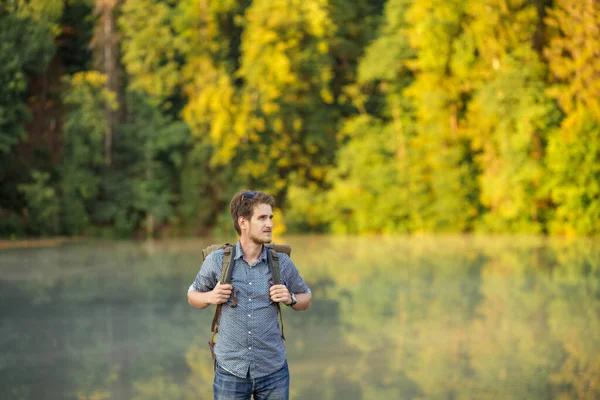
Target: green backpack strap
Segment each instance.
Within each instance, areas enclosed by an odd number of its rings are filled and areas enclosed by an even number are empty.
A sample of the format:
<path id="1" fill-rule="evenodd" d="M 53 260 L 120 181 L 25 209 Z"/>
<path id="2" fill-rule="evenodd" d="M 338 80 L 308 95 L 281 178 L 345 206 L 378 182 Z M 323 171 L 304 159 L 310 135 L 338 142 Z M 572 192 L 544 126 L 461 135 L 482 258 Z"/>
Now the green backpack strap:
<path id="1" fill-rule="evenodd" d="M 231 279 L 231 262 L 235 257 L 235 246 L 228 243 L 224 244 L 214 244 L 207 247 L 202 250 L 202 261 L 204 261 L 209 254 L 217 250 L 223 249 L 224 250 L 222 266 L 222 272 L 221 276 L 220 283 L 230 283 Z"/>
<path id="2" fill-rule="evenodd" d="M 269 268 L 272 276 L 273 284 L 281 284 L 280 272 L 279 263 L 279 256 L 277 252 L 273 248 L 269 248 L 267 253 L 268 261 Z"/>
<path id="3" fill-rule="evenodd" d="M 230 244 L 226 244 L 222 245 L 213 245 L 203 250 L 203 259 L 211 252 L 222 248 L 224 252 L 223 254 L 222 271 L 220 283 L 221 284 L 231 283 L 232 270 L 231 265 L 232 261 L 235 257 L 235 247 Z M 214 339 L 218 332 L 222 308 L 222 304 L 217 304 L 211 327 L 212 336 L 209 345 L 214 364 L 216 367 L 216 358 L 214 352 L 215 341 Z"/>
<path id="4" fill-rule="evenodd" d="M 272 278 L 274 284 L 281 284 L 280 270 L 279 261 L 279 256 L 276 250 L 269 247 L 267 253 L 268 263 Z M 279 315 L 280 319 L 280 323 L 281 335 L 282 339 L 285 340 L 284 331 L 283 316 L 281 310 L 280 303 L 276 303 L 277 311 Z"/>
<path id="5" fill-rule="evenodd" d="M 231 282 L 232 270 L 231 266 L 231 262 L 235 257 L 235 246 L 230 244 L 226 244 L 222 246 L 224 251 L 222 267 L 222 271 L 220 283 L 223 284 Z"/>
<path id="6" fill-rule="evenodd" d="M 269 268 L 271 272 L 274 285 L 275 284 L 281 284 L 280 272 L 279 261 L 279 252 L 287 254 L 289 257 L 291 254 L 291 246 L 287 245 L 270 244 L 266 246 L 268 250 L 267 255 Z"/>

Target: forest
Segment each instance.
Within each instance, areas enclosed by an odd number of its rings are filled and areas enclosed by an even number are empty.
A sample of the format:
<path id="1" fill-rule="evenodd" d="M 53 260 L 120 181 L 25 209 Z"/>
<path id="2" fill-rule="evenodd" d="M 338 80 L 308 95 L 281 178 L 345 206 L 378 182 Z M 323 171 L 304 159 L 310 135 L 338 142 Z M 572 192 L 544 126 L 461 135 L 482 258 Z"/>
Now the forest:
<path id="1" fill-rule="evenodd" d="M 229 200 L 242 187 L 273 193 L 279 207 L 276 215 L 280 231 L 342 234 L 489 233 L 520 233 L 565 236 L 590 236 L 600 234 L 600 2 L 591 0 L 4 0 L 0 1 L 0 237 L 92 236 L 113 238 L 168 237 L 230 233 Z"/>

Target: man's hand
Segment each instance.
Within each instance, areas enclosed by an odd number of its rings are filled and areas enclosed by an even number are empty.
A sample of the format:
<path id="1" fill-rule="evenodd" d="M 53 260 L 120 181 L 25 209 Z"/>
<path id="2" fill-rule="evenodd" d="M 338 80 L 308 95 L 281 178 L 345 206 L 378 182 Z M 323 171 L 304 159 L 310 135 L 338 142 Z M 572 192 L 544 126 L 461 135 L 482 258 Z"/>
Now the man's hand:
<path id="1" fill-rule="evenodd" d="M 227 302 L 231 295 L 233 288 L 231 284 L 221 284 L 218 282 L 214 289 L 210 292 L 210 296 L 208 296 L 208 303 L 217 305 Z"/>
<path id="2" fill-rule="evenodd" d="M 276 302 L 280 302 L 288 305 L 292 303 L 292 299 L 290 294 L 286 286 L 280 284 L 271 286 L 270 291 L 270 297 L 272 301 Z"/>

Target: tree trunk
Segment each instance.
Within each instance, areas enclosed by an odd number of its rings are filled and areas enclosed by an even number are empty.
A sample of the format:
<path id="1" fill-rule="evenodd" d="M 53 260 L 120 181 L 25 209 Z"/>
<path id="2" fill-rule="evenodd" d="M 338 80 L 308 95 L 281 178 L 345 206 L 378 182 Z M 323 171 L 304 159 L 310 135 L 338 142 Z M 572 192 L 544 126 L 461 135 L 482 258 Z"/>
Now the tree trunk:
<path id="1" fill-rule="evenodd" d="M 147 182 L 150 184 L 153 179 L 153 150 L 152 143 L 149 138 L 146 147 L 146 169 L 145 173 Z M 148 208 L 146 211 L 146 239 L 152 239 L 154 232 L 154 217 L 151 208 L 150 204 L 147 204 Z"/>
<path id="2" fill-rule="evenodd" d="M 104 62 L 104 69 L 106 76 L 106 84 L 108 89 L 112 91 L 114 88 L 114 83 L 115 79 L 114 75 L 115 71 L 114 65 L 113 42 L 114 33 L 113 24 L 113 12 L 114 4 L 106 4 L 110 2 L 105 2 L 103 10 L 103 17 L 102 17 L 104 36 L 103 50 Z M 114 115 L 110 105 L 108 102 L 105 106 L 105 163 L 107 167 L 111 165 L 112 140 L 114 133 Z"/>
<path id="3" fill-rule="evenodd" d="M 451 136 L 453 140 L 456 140 L 458 136 L 458 108 L 457 106 L 454 102 L 450 107 L 450 126 Z"/>
<path id="4" fill-rule="evenodd" d="M 115 95 L 117 105 L 117 109 L 107 102 L 104 110 L 105 118 L 104 160 L 106 166 L 110 166 L 112 162 L 112 153 L 116 135 L 117 135 L 117 123 L 123 119 L 124 113 L 123 101 L 122 68 L 119 55 L 119 34 L 116 23 L 119 6 L 122 0 L 96 0 L 96 13 L 100 16 L 98 24 L 96 27 L 93 43 L 96 54 L 96 67 L 106 75 L 106 88 Z"/>
<path id="5" fill-rule="evenodd" d="M 403 128 L 399 106 L 395 103 L 393 103 L 391 108 L 394 125 L 398 142 L 397 145 L 396 156 L 398 161 L 402 160 L 403 162 L 406 155 L 406 146 Z"/>

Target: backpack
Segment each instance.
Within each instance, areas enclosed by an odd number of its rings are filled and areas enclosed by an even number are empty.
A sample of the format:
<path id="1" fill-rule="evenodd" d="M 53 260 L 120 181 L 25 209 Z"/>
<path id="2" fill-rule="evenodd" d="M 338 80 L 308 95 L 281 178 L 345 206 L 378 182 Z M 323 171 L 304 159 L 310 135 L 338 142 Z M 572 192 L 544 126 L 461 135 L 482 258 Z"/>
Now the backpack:
<path id="1" fill-rule="evenodd" d="M 223 249 L 224 253 L 223 257 L 222 272 L 220 282 L 222 284 L 227 284 L 231 282 L 232 271 L 231 262 L 235 257 L 235 252 L 236 246 L 228 243 L 220 245 L 211 245 L 202 250 L 202 263 L 209 254 L 216 250 Z M 268 265 L 271 272 L 273 285 L 281 284 L 278 252 L 284 253 L 290 256 L 291 252 L 291 246 L 285 245 L 270 244 L 265 246 L 267 249 L 267 255 Z M 210 349 L 214 365 L 216 365 L 216 358 L 214 353 L 215 337 L 218 332 L 222 307 L 222 303 L 216 306 L 215 312 L 211 326 L 211 330 L 212 336 L 208 344 Z M 283 317 L 281 312 L 280 303 L 276 303 L 277 310 L 280 320 L 281 338 L 285 340 L 283 329 Z M 233 297 L 231 307 L 237 307 L 237 299 L 235 295 L 235 287 L 232 291 Z"/>

